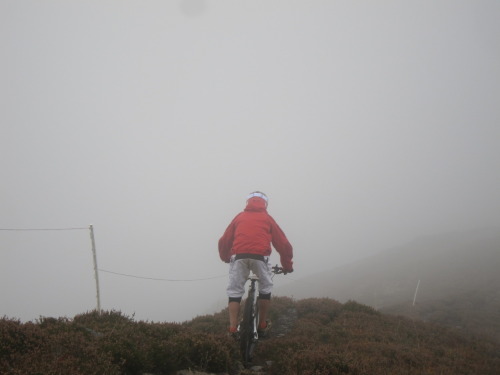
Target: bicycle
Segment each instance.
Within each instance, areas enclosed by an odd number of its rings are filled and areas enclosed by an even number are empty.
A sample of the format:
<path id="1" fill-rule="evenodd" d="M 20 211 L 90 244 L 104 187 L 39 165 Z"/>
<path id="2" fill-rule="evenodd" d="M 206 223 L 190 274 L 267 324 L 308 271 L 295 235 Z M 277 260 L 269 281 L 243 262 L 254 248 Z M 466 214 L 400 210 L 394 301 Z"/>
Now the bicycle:
<path id="1" fill-rule="evenodd" d="M 259 338 L 258 332 L 259 322 L 259 316 L 258 297 L 256 293 L 256 282 L 258 282 L 258 277 L 252 273 L 248 278 L 250 281 L 247 298 L 245 302 L 242 319 L 238 329 L 240 336 L 240 348 L 243 358 L 244 363 L 246 364 L 252 361 L 252 355 Z M 286 274 L 283 269 L 277 265 L 272 268 L 273 274 Z"/>

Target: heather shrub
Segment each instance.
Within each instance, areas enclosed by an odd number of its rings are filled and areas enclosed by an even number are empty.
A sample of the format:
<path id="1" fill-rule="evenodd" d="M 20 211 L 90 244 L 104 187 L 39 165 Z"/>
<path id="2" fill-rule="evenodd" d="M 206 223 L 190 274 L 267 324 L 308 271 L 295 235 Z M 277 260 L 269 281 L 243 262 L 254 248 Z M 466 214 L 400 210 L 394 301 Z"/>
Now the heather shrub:
<path id="1" fill-rule="evenodd" d="M 103 319 L 92 314 L 90 317 L 82 316 L 74 320 L 80 323 L 84 322 L 98 333 L 99 347 L 111 354 L 115 363 L 119 364 L 122 374 L 139 374 L 145 371 L 163 374 L 168 374 L 186 368 L 192 368 L 205 371 L 209 369 L 221 371 L 231 366 L 234 356 L 230 351 L 226 336 L 218 338 L 212 334 L 196 331 L 187 324 L 136 322 L 118 313 L 114 312 L 104 314 Z"/>
<path id="2" fill-rule="evenodd" d="M 295 374 L 306 375 L 321 375 L 356 374 L 356 371 L 352 371 L 342 353 L 336 352 L 335 348 L 327 346 L 320 346 L 312 344 L 300 345 L 292 341 L 285 343 L 275 352 L 276 358 L 271 367 L 271 373 L 275 375 L 291 375 Z"/>
<path id="3" fill-rule="evenodd" d="M 270 338 L 259 341 L 255 354 L 255 364 L 273 363 L 265 372 L 270 375 L 304 375 L 349 374 L 353 375 L 418 374 L 463 375 L 470 374 L 497 375 L 500 365 L 500 345 L 495 342 L 463 335 L 444 327 L 404 318 L 381 314 L 369 307 L 350 301 L 344 304 L 328 299 L 309 299 L 296 302 L 287 298 L 273 298 L 270 314 L 274 323 Z M 0 374 L 17 375 L 69 374 L 82 375 L 107 374 L 140 375 L 147 373 L 158 375 L 174 374 L 179 370 L 188 369 L 216 373 L 238 374 L 240 355 L 237 343 L 226 336 L 227 309 L 220 313 L 199 317 L 183 324 L 138 322 L 115 311 L 99 313 L 91 312 L 68 319 L 41 318 L 36 322 L 21 323 L 16 320 L 4 318 L 0 320 Z M 288 328 L 284 331 L 280 324 L 285 324 Z M 272 331 L 281 333 L 273 336 Z"/>
<path id="4" fill-rule="evenodd" d="M 345 303 L 341 306 L 342 311 L 356 312 L 374 315 L 379 315 L 380 313 L 373 308 L 373 307 L 358 303 L 354 301 L 350 300 Z"/>
<path id="5" fill-rule="evenodd" d="M 342 304 L 334 300 L 326 298 L 311 298 L 307 299 L 301 300 L 297 302 L 297 310 L 299 318 L 309 318 L 313 320 L 320 320 L 323 325 L 333 320 L 339 314 L 342 309 Z"/>
<path id="6" fill-rule="evenodd" d="M 195 331 L 181 324 L 136 322 L 118 312 L 105 312 L 101 315 L 93 312 L 76 316 L 73 320 L 67 319 L 41 318 L 35 323 L 30 322 L 23 324 L 15 320 L 4 319 L 0 321 L 0 374 L 107 374 L 142 374 L 146 372 L 158 374 L 172 374 L 179 370 L 189 368 L 205 371 L 224 372 L 233 367 L 238 355 L 233 343 L 223 334 L 216 335 Z"/>
<path id="7" fill-rule="evenodd" d="M 277 320 L 291 309 L 296 309 L 296 302 L 292 298 L 288 297 L 284 297 L 272 296 L 271 308 L 269 312 L 269 318 L 273 321 Z"/>
<path id="8" fill-rule="evenodd" d="M 259 342 L 256 354 L 259 359 L 274 361 L 268 374 L 277 375 L 367 374 L 373 375 L 384 374 L 438 374 L 442 375 L 471 374 L 496 374 L 500 362 L 499 345 L 483 341 L 471 341 L 445 328 L 404 318 L 384 315 L 371 308 L 352 301 L 343 304 L 327 299 L 308 299 L 296 302 L 298 314 L 293 330 L 283 338 L 276 337 Z"/>
<path id="9" fill-rule="evenodd" d="M 190 321 L 182 324 L 196 331 L 216 334 L 217 333 L 226 332 L 228 325 L 228 314 L 227 307 L 220 312 L 216 313 L 212 315 L 205 315 L 196 317 Z"/>
<path id="10" fill-rule="evenodd" d="M 187 331 L 175 337 L 174 337 L 171 343 L 171 347 L 175 358 L 179 360 L 179 367 L 184 368 L 191 368 L 211 372 L 227 372 L 233 365 L 233 361 L 239 359 L 239 352 L 233 342 L 223 334 L 216 335 L 199 333 L 191 331 Z"/>
<path id="11" fill-rule="evenodd" d="M 39 324 L 29 323 L 24 324 L 3 318 L 0 322 L 0 373 L 5 374 L 73 374 L 77 375 L 94 374 L 119 374 L 118 367 L 112 362 L 112 358 L 106 352 L 101 352 L 90 337 L 88 332 L 68 326 L 66 319 L 42 319 Z"/>

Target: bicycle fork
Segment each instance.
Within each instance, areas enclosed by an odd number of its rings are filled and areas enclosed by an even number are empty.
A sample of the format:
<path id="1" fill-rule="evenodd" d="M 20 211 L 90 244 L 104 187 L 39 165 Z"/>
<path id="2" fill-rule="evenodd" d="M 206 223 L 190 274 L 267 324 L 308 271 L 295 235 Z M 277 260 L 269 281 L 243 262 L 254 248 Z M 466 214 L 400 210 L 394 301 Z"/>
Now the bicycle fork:
<path id="1" fill-rule="evenodd" d="M 258 340 L 258 334 L 259 316 L 259 312 L 258 297 L 256 291 L 256 280 L 252 280 L 251 285 L 251 292 L 248 294 L 252 296 L 252 318 L 253 340 L 254 342 Z"/>

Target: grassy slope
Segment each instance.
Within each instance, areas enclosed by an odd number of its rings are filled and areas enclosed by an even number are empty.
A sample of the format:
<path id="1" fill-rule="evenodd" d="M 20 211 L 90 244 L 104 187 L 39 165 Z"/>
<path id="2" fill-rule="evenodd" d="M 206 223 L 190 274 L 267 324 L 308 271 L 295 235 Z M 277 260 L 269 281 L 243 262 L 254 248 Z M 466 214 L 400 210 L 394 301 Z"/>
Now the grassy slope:
<path id="1" fill-rule="evenodd" d="M 275 335 L 258 343 L 255 364 L 267 364 L 266 373 L 275 375 L 370 374 L 496 374 L 500 365 L 500 344 L 487 340 L 478 340 L 452 329 L 403 317 L 383 314 L 370 307 L 353 302 L 342 303 L 329 299 L 307 299 L 296 301 L 286 298 L 274 298 L 270 317 L 276 323 L 273 329 Z M 93 312 L 77 316 L 73 319 L 61 319 L 45 318 L 35 323 L 23 323 L 5 318 L 0 319 L 0 373 L 5 374 L 133 374 L 174 374 L 179 370 L 189 368 L 212 373 L 242 374 L 237 344 L 226 336 L 227 310 L 217 314 L 198 317 L 184 324 L 137 322 L 117 312 L 105 312 L 101 317 Z"/>
<path id="2" fill-rule="evenodd" d="M 459 234 L 450 234 L 420 239 L 400 248 L 394 249 L 329 272 L 300 280 L 276 292 L 281 295 L 292 295 L 296 298 L 317 297 L 329 297 L 340 301 L 355 300 L 388 313 L 401 314 L 411 317 L 453 326 L 458 326 L 470 333 L 486 334 L 500 341 L 500 275 L 497 270 L 500 259 L 500 235 L 488 231 Z M 417 283 L 420 281 L 415 307 L 413 304 Z"/>

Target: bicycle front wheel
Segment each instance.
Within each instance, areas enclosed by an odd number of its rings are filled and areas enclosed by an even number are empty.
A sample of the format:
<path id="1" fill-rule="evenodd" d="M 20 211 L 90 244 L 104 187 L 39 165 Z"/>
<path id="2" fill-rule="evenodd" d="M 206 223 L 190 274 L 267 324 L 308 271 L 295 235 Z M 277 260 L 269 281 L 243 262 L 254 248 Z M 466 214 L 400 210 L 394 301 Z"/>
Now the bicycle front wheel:
<path id="1" fill-rule="evenodd" d="M 240 347 L 243 358 L 245 364 L 251 362 L 252 358 L 253 351 L 255 347 L 257 340 L 256 334 L 257 330 L 258 318 L 258 305 L 255 298 L 255 292 L 250 292 L 244 306 L 243 314 L 243 318 L 242 322 L 240 326 Z"/>

